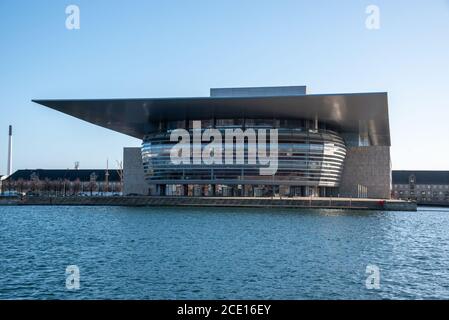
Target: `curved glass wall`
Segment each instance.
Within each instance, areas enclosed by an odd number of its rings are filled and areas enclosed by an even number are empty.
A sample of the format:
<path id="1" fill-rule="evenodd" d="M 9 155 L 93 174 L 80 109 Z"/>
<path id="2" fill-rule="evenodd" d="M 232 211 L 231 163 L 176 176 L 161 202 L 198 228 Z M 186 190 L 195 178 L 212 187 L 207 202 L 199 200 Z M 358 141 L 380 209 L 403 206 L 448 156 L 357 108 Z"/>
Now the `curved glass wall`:
<path id="1" fill-rule="evenodd" d="M 278 170 L 274 176 L 266 176 L 260 175 L 259 167 L 266 167 L 259 164 L 248 164 L 247 151 L 254 146 L 248 144 L 246 139 L 242 146 L 233 146 L 243 148 L 245 156 L 245 164 L 239 164 L 219 164 L 207 165 L 202 162 L 198 164 L 184 164 L 174 165 L 170 158 L 170 152 L 176 142 L 170 142 L 170 134 L 174 127 L 170 122 L 165 126 L 166 130 L 152 133 L 145 136 L 142 146 L 142 156 L 146 180 L 152 184 L 186 184 L 263 185 L 315 186 L 320 187 L 338 187 L 346 154 L 346 147 L 343 139 L 335 132 L 323 129 L 309 129 L 306 121 L 296 120 L 292 123 L 284 120 L 245 120 L 244 129 L 242 120 L 227 120 L 215 120 L 215 127 L 222 133 L 224 142 L 226 128 L 236 129 L 238 123 L 243 130 L 252 128 L 257 131 L 263 127 L 267 129 L 274 128 L 278 129 Z M 192 123 L 185 120 L 184 124 L 177 123 L 178 127 L 188 129 L 192 138 Z M 202 150 L 210 142 L 204 142 L 200 145 Z M 202 122 L 203 130 L 212 127 L 209 123 L 206 127 Z M 292 128 L 292 126 L 303 125 L 302 128 Z M 191 152 L 199 147 L 192 145 Z M 221 153 L 225 154 L 224 145 Z"/>

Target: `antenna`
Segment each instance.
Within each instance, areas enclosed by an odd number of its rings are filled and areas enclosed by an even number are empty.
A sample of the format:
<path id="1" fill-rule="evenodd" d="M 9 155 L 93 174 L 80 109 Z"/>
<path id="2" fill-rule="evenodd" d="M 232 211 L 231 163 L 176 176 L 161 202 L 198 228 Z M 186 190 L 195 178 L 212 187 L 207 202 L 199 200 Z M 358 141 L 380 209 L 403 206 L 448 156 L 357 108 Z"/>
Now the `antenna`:
<path id="1" fill-rule="evenodd" d="M 108 163 L 108 159 L 107 158 L 106 168 L 105 177 L 106 193 L 110 192 L 109 191 L 109 173 L 108 168 L 109 170 L 108 166 L 109 167 Z"/>
<path id="2" fill-rule="evenodd" d="M 117 166 L 117 174 L 119 175 L 120 183 L 121 188 L 123 188 L 123 178 L 124 180 L 123 173 L 123 161 L 120 161 L 116 160 Z"/>
<path id="3" fill-rule="evenodd" d="M 9 136 L 8 151 L 7 174 L 8 176 L 12 175 L 13 166 L 12 159 L 12 125 L 9 125 Z"/>

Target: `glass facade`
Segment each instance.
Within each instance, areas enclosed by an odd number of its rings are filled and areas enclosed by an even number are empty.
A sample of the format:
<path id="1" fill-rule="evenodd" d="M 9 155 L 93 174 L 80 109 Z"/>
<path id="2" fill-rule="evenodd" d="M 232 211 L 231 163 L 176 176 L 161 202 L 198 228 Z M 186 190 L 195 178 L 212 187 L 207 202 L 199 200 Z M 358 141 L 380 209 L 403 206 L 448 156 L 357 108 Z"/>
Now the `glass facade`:
<path id="1" fill-rule="evenodd" d="M 153 185 L 159 185 L 172 186 L 165 192 L 170 193 L 184 185 L 236 185 L 243 186 L 248 185 L 264 187 L 264 186 L 319 187 L 335 188 L 339 186 L 341 176 L 346 155 L 346 146 L 342 137 L 336 132 L 328 130 L 312 121 L 302 120 L 248 119 L 242 120 L 224 119 L 220 120 L 201 121 L 202 133 L 207 128 L 215 127 L 223 134 L 223 143 L 226 129 L 254 129 L 256 133 L 262 128 L 267 130 L 267 142 L 269 142 L 269 129 L 278 129 L 278 168 L 275 174 L 270 176 L 261 175 L 259 170 L 264 165 L 248 163 L 248 150 L 257 150 L 257 146 L 250 144 L 246 138 L 243 144 L 234 143 L 234 151 L 240 148 L 244 151 L 244 164 L 224 164 L 226 163 L 206 165 L 202 162 L 198 164 L 191 163 L 175 165 L 171 162 L 170 153 L 176 142 L 171 142 L 170 137 L 174 124 L 170 123 L 165 126 L 157 126 L 166 129 L 150 133 L 144 137 L 142 147 L 142 155 L 146 181 Z M 193 136 L 192 121 L 186 121 L 182 123 L 177 121 L 178 129 L 188 129 L 191 137 Z M 201 146 L 193 144 L 190 153 L 192 159 L 193 153 L 203 149 L 209 142 L 201 142 Z M 223 144 L 222 155 L 226 153 Z M 270 150 L 268 146 L 267 155 Z"/>

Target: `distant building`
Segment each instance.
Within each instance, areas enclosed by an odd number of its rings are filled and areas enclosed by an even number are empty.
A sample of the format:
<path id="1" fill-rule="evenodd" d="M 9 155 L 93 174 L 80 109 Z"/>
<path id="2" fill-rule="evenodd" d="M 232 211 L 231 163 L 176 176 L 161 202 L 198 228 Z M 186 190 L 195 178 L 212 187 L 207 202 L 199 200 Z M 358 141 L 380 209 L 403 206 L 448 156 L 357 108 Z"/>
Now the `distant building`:
<path id="1" fill-rule="evenodd" d="M 38 194 L 66 196 L 73 195 L 88 194 L 122 193 L 122 183 L 121 172 L 114 170 L 108 170 L 108 175 L 106 180 L 106 169 L 88 169 L 78 170 L 70 169 L 62 170 L 44 169 L 26 170 L 19 170 L 14 173 L 3 181 L 3 192 L 8 191 L 14 191 L 26 193 L 30 192 Z"/>
<path id="2" fill-rule="evenodd" d="M 407 199 L 416 200 L 418 204 L 449 205 L 449 171 L 392 171 L 392 177 L 393 187 L 392 194 L 393 198 L 407 200 Z"/>

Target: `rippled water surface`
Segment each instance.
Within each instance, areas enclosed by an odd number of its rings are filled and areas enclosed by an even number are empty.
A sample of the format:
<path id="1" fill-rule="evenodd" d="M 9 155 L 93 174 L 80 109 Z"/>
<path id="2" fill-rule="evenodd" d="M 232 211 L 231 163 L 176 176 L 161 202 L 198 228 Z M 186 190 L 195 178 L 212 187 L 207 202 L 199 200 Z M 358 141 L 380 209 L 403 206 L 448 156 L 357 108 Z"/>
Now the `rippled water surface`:
<path id="1" fill-rule="evenodd" d="M 244 299 L 394 299 L 449 298 L 449 209 L 422 208 L 417 212 L 350 212 L 335 210 L 314 210 L 171 208 L 71 207 L 0 207 L 0 299 Z M 368 290 L 365 285 L 367 265 L 379 265 L 381 275 L 380 290 Z M 80 290 L 70 291 L 65 288 L 67 265 L 77 265 L 80 270 Z"/>

